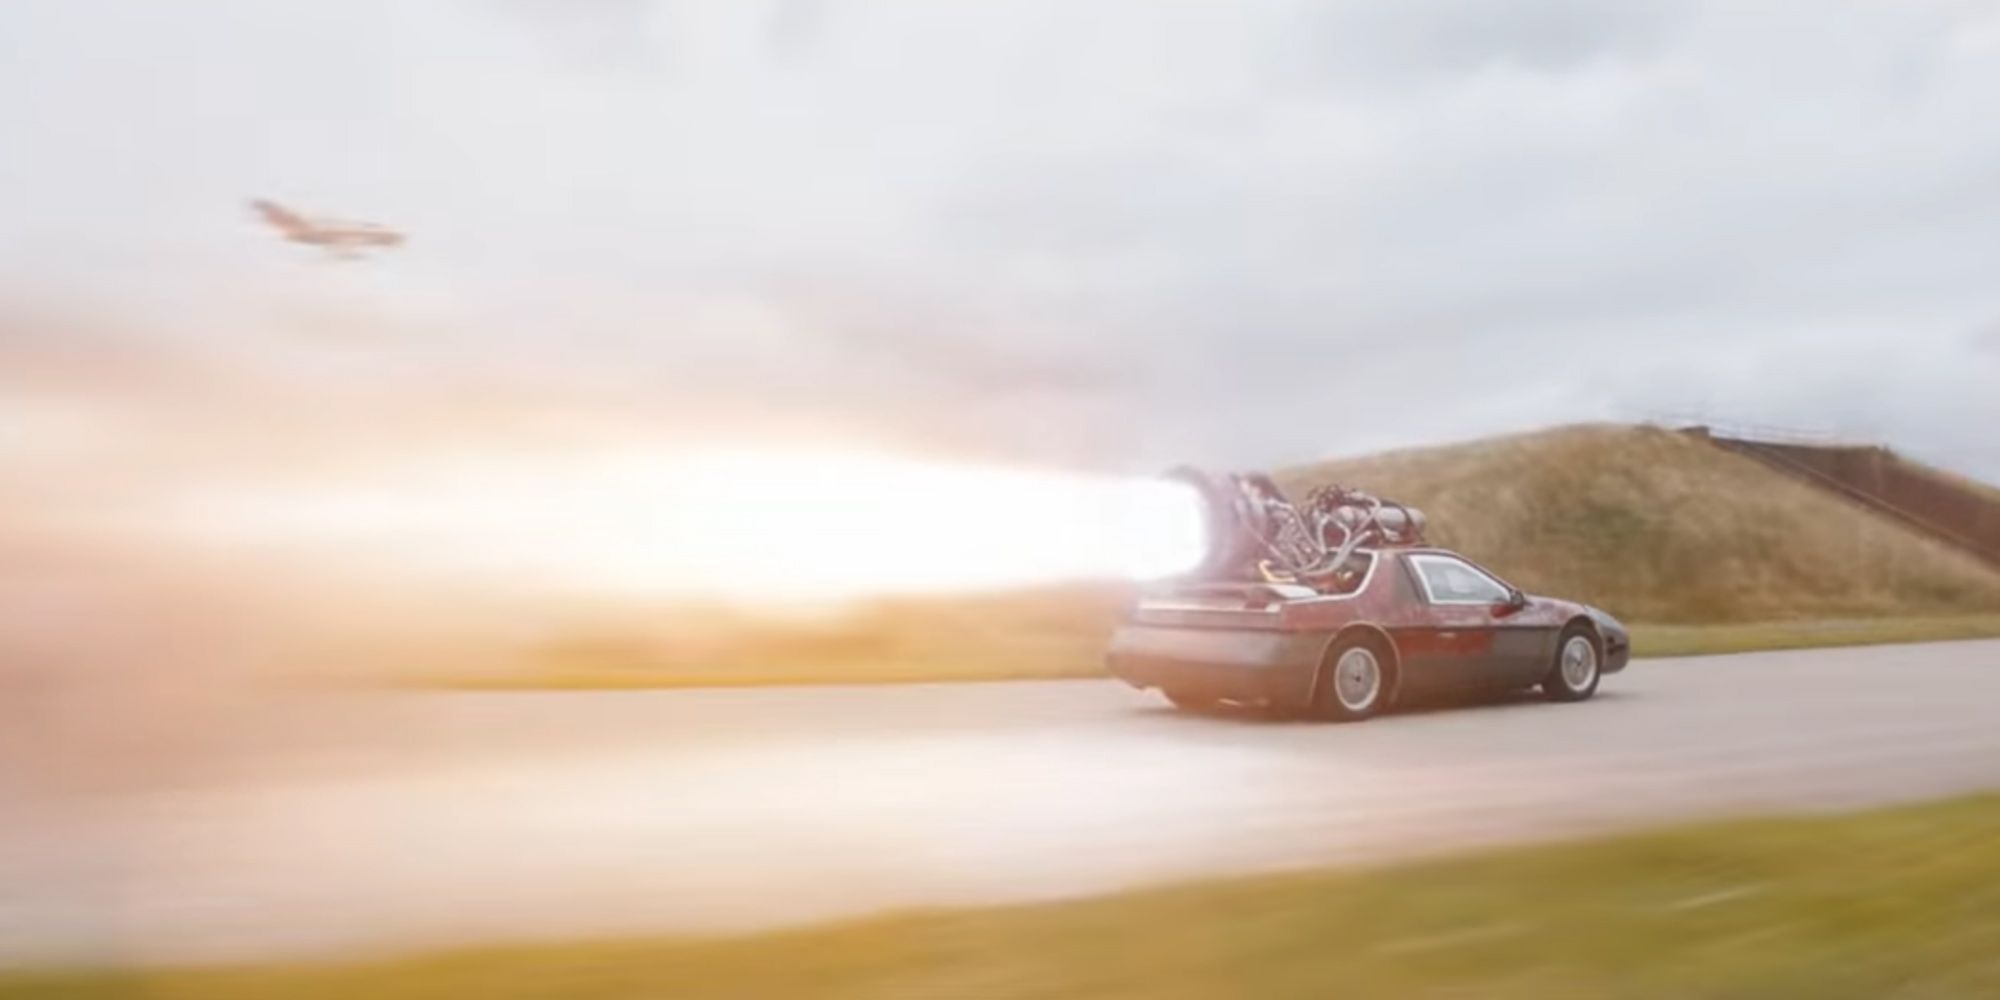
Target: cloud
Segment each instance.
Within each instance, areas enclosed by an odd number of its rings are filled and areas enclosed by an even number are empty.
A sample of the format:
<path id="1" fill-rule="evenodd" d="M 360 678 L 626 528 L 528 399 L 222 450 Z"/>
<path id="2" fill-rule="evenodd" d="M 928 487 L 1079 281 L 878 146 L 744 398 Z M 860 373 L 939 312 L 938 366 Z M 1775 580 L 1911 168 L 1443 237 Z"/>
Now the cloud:
<path id="1" fill-rule="evenodd" d="M 1695 5 L 1647 0 L 1616 4 L 1593 3 L 1588 0 L 1532 0 L 1500 6 L 1475 2 L 1433 2 L 1405 4 L 1345 3 L 1303 6 L 1284 50 L 1301 77 L 1334 87 L 1416 86 L 1500 68 L 1559 73 L 1606 61 L 1651 58 L 1658 54 L 1695 13 Z"/>
<path id="2" fill-rule="evenodd" d="M 908 433 L 1039 460 L 1141 469 L 1183 459 L 1249 466 L 1573 420 L 1673 411 L 1875 433 L 1996 477 L 2000 460 L 1967 444 L 1995 420 L 1989 332 L 2000 319 L 2000 289 L 1990 278 L 2000 207 L 1989 166 L 2000 159 L 2000 9 L 1968 2 L 1845 8 L 1688 2 L 1073 4 L 531 2 L 172 8 L 103 0 L 0 10 L 0 128 L 20 153 L 0 162 L 0 289 L 118 318 L 151 344 L 298 387 L 386 378 L 416 393 L 472 392 L 476 384 L 624 407 L 651 394 L 698 407 Z M 240 198 L 261 193 L 410 229 L 411 247 L 360 268 L 327 267 L 243 223 Z"/>

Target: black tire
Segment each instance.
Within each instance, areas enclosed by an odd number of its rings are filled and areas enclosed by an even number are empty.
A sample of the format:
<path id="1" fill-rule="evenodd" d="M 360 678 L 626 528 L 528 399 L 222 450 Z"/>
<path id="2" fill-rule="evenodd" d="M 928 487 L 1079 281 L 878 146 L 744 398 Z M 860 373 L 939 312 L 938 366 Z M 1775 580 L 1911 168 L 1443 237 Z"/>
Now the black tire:
<path id="1" fill-rule="evenodd" d="M 1557 702 L 1574 702 L 1586 700 L 1594 695 L 1602 678 L 1603 642 L 1594 630 L 1581 624 L 1572 624 L 1563 631 L 1558 641 L 1554 662 L 1540 684 L 1543 694 L 1549 700 Z M 1571 662 L 1571 657 L 1584 649 L 1588 650 L 1587 679 L 1582 668 Z"/>
<path id="2" fill-rule="evenodd" d="M 1340 722 L 1355 722 L 1371 718 L 1381 711 L 1389 701 L 1394 679 L 1393 657 L 1380 643 L 1369 637 L 1358 636 L 1337 641 L 1326 653 L 1314 678 L 1311 700 L 1311 714 L 1316 718 Z M 1373 672 L 1372 687 L 1361 680 L 1361 676 Z"/>
<path id="3" fill-rule="evenodd" d="M 1182 711 L 1202 713 L 1215 711 L 1222 704 L 1219 698 L 1195 692 L 1162 689 L 1162 692 L 1171 703 Z"/>

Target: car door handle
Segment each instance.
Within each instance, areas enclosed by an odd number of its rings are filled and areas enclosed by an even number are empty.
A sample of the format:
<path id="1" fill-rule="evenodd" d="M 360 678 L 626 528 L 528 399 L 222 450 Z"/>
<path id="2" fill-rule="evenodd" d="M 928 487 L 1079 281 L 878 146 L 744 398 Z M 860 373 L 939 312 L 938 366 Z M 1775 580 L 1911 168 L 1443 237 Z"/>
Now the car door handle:
<path id="1" fill-rule="evenodd" d="M 1448 640 L 1457 638 L 1460 633 L 1450 630 L 1446 630 L 1438 633 L 1439 638 Z"/>

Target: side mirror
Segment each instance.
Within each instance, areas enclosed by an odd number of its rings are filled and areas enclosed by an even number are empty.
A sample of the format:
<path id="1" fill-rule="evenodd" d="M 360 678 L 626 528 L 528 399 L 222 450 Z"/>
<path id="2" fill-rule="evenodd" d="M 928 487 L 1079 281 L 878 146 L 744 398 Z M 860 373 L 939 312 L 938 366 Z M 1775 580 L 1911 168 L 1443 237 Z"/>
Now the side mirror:
<path id="1" fill-rule="evenodd" d="M 1506 599 L 1500 604 L 1501 608 L 1510 613 L 1524 609 L 1528 603 L 1525 593 L 1517 588 L 1510 587 Z"/>

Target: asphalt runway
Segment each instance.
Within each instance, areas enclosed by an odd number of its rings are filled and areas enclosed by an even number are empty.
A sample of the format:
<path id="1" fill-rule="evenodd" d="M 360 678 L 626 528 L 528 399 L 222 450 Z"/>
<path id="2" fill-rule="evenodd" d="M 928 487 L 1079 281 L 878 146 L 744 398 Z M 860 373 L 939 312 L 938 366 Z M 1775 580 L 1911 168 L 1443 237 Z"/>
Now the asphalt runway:
<path id="1" fill-rule="evenodd" d="M 198 739 L 93 770 L 82 749 L 8 783 L 0 832 L 0 961 L 156 962 L 399 951 L 456 943 L 639 932 L 728 932 L 902 908 L 1062 897 L 1166 881 L 1311 865 L 1355 863 L 1714 815 L 1842 808 L 2000 787 L 2000 640 L 1639 661 L 1583 705 L 1517 701 L 1403 713 L 1351 726 L 1177 714 L 1160 699 L 1108 681 L 638 692 L 296 694 L 247 702 L 201 726 Z"/>

